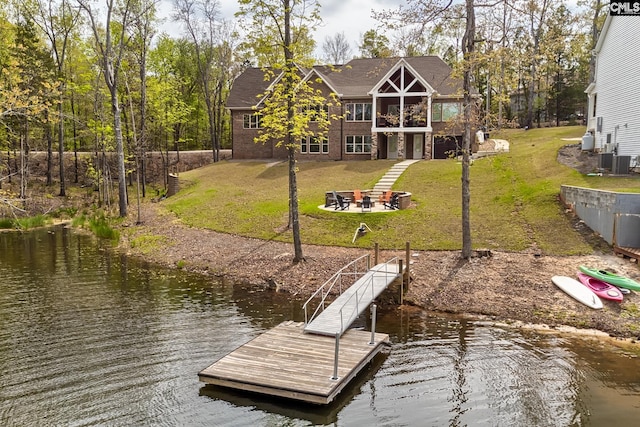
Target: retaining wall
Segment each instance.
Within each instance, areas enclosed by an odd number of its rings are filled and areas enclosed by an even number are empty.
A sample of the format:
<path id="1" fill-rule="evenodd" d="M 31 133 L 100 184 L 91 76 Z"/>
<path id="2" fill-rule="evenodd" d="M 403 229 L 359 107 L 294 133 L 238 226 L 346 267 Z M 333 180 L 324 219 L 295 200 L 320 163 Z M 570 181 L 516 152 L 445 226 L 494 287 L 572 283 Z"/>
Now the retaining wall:
<path id="1" fill-rule="evenodd" d="M 598 233 L 610 244 L 614 246 L 640 248 L 640 193 L 628 193 L 614 192 L 562 185 L 560 197 L 565 206 L 571 209 L 585 224 Z"/>
<path id="2" fill-rule="evenodd" d="M 211 150 L 203 150 L 201 151 L 186 151 L 182 152 L 171 151 L 167 153 L 151 152 L 145 154 L 146 182 L 162 185 L 166 184 L 168 172 L 174 174 L 187 171 L 207 165 L 213 161 L 213 155 Z M 97 163 L 96 154 L 92 152 L 78 152 L 77 167 L 78 183 L 90 186 L 91 180 L 87 172 L 91 167 L 95 168 Z M 31 152 L 28 159 L 29 163 L 29 173 L 32 178 L 46 178 L 47 164 L 47 152 Z M 6 175 L 10 171 L 18 170 L 20 163 L 20 153 L 16 156 L 12 152 L 0 154 L 0 176 Z M 75 182 L 76 172 L 76 158 L 73 152 L 64 152 L 65 180 L 70 183 Z M 113 179 L 117 180 L 118 173 L 115 153 L 106 153 L 103 160 L 101 155 L 97 155 L 100 161 L 106 161 Z M 53 152 L 51 157 L 52 167 L 52 177 L 55 182 L 59 182 L 59 171 L 58 152 Z M 220 160 L 231 159 L 231 150 L 221 150 Z M 134 160 L 126 166 L 127 170 L 135 170 Z M 131 177 L 135 181 L 135 174 Z"/>

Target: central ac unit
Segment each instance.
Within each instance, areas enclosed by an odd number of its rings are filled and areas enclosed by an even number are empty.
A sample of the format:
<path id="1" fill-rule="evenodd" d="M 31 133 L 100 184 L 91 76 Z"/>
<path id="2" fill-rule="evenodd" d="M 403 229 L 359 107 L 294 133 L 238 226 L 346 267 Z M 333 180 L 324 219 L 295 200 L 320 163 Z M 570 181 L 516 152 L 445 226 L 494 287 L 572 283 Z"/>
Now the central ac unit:
<path id="1" fill-rule="evenodd" d="M 613 156 L 612 173 L 614 174 L 621 175 L 625 175 L 629 174 L 629 169 L 631 156 Z"/>
<path id="2" fill-rule="evenodd" d="M 611 170 L 612 168 L 613 155 L 614 154 L 605 152 L 606 153 L 600 153 L 598 157 L 598 168 L 600 169 L 604 169 Z"/>

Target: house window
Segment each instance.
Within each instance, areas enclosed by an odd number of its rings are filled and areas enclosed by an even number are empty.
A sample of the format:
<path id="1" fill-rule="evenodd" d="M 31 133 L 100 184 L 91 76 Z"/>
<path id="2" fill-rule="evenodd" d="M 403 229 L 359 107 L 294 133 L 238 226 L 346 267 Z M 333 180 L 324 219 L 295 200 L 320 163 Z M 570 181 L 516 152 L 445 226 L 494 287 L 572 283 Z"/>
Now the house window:
<path id="1" fill-rule="evenodd" d="M 262 114 L 254 113 L 256 114 L 244 114 L 243 119 L 243 128 L 248 129 L 257 129 L 262 128 Z"/>
<path id="2" fill-rule="evenodd" d="M 432 103 L 432 122 L 445 122 L 453 119 L 460 114 L 461 108 L 460 103 Z"/>
<path id="3" fill-rule="evenodd" d="M 433 103 L 432 106 L 432 121 L 435 122 L 441 122 L 442 120 L 442 104 L 440 103 Z"/>
<path id="4" fill-rule="evenodd" d="M 372 121 L 372 103 L 347 103 L 346 106 L 346 121 Z"/>
<path id="5" fill-rule="evenodd" d="M 309 136 L 301 140 L 301 153 L 319 154 L 320 153 L 325 154 L 329 154 L 329 143 L 327 138 L 323 137 Z"/>
<path id="6" fill-rule="evenodd" d="M 350 135 L 346 137 L 346 153 L 371 153 L 372 138 L 371 135 Z"/>
<path id="7" fill-rule="evenodd" d="M 311 122 L 317 122 L 319 117 L 328 118 L 329 110 L 328 105 L 317 105 L 309 107 L 305 107 L 305 110 L 309 116 Z"/>
<path id="8" fill-rule="evenodd" d="M 459 115 L 461 110 L 460 103 L 443 103 L 442 106 L 442 120 L 444 121 L 448 121 L 454 119 L 455 117 Z"/>

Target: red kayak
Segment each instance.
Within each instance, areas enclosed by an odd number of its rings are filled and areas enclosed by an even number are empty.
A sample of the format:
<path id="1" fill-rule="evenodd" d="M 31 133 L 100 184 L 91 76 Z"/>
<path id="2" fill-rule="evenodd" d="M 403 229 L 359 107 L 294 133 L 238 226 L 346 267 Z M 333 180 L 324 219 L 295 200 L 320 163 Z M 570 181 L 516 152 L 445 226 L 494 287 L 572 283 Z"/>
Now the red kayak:
<path id="1" fill-rule="evenodd" d="M 578 277 L 581 283 L 589 288 L 597 295 L 602 298 L 618 302 L 620 302 L 623 300 L 623 296 L 620 290 L 616 287 L 608 283 L 590 276 L 583 273 L 578 273 Z"/>

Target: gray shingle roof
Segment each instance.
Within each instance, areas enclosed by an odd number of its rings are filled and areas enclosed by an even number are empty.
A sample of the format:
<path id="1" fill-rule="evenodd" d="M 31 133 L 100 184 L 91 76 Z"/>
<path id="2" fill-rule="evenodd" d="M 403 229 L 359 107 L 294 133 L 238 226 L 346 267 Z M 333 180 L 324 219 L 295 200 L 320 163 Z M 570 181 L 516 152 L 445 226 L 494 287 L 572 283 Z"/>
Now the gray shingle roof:
<path id="1" fill-rule="evenodd" d="M 342 98 L 366 98 L 371 90 L 401 58 L 373 58 L 355 59 L 344 65 L 332 67 L 322 66 L 315 67 L 315 69 Z M 411 67 L 442 96 L 453 95 L 460 91 L 462 84 L 461 80 L 451 77 L 452 70 L 443 60 L 436 56 L 424 56 L 403 58 Z M 249 68 L 235 80 L 227 102 L 227 108 L 250 108 L 258 102 L 257 95 L 263 93 L 270 83 L 264 80 L 264 71 L 258 68 Z"/>
<path id="2" fill-rule="evenodd" d="M 260 99 L 259 95 L 263 94 L 269 86 L 273 80 L 265 80 L 265 72 L 259 68 L 247 68 L 244 72 L 237 77 L 234 82 L 230 91 L 227 101 L 227 108 L 250 108 L 258 103 Z"/>

